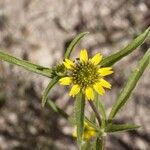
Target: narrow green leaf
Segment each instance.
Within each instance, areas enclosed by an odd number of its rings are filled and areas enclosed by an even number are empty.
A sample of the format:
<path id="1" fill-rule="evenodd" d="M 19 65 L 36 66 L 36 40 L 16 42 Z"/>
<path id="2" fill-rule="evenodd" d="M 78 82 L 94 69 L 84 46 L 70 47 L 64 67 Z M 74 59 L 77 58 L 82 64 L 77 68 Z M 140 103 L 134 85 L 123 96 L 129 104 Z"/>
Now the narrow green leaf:
<path id="1" fill-rule="evenodd" d="M 105 130 L 105 132 L 109 133 L 114 132 L 121 132 L 125 131 L 134 130 L 140 128 L 141 126 L 133 124 L 123 124 L 119 125 L 115 124 L 108 124 L 108 125 Z"/>
<path id="2" fill-rule="evenodd" d="M 89 33 L 90 32 L 84 32 L 79 34 L 78 34 L 72 41 L 68 47 L 65 53 L 64 58 L 69 58 L 71 54 L 71 53 L 77 44 L 83 37 Z"/>
<path id="3" fill-rule="evenodd" d="M 87 123 L 96 130 L 99 131 L 100 130 L 98 126 L 95 124 L 97 123 L 95 123 L 90 120 L 85 116 L 85 122 Z"/>
<path id="4" fill-rule="evenodd" d="M 104 146 L 103 143 L 104 145 L 103 141 L 103 137 L 97 137 L 95 142 L 94 149 L 95 150 L 104 150 Z"/>
<path id="5" fill-rule="evenodd" d="M 47 103 L 50 108 L 55 112 L 60 114 L 60 115 L 66 119 L 68 119 L 69 115 L 59 107 L 51 100 L 48 100 Z"/>
<path id="6" fill-rule="evenodd" d="M 96 117 L 94 112 L 91 112 L 90 119 L 91 122 L 95 123 L 96 121 Z"/>
<path id="7" fill-rule="evenodd" d="M 104 67 L 109 66 L 111 66 L 118 61 L 124 57 L 131 53 L 139 46 L 143 44 L 143 43 L 149 35 L 150 31 L 150 27 L 146 30 L 135 39 L 128 45 L 124 48 L 117 52 L 103 59 L 101 63 L 99 64 Z"/>
<path id="8" fill-rule="evenodd" d="M 23 67 L 24 69 L 34 72 L 38 74 L 40 74 L 47 77 L 51 77 L 51 73 L 53 71 L 49 68 L 44 67 L 39 65 L 34 64 L 24 60 L 19 59 L 15 57 L 5 53 L 1 51 L 0 52 L 0 60 L 8 62 L 8 63 Z"/>
<path id="9" fill-rule="evenodd" d="M 68 122 L 71 124 L 69 125 L 76 126 L 76 121 L 75 114 L 75 110 L 74 113 L 68 117 Z M 75 109 L 75 108 L 74 107 L 74 109 Z"/>
<path id="10" fill-rule="evenodd" d="M 107 119 L 106 118 L 105 106 L 104 105 L 100 98 L 98 97 L 98 93 L 96 97 L 97 97 L 95 100 L 95 105 L 100 113 L 101 115 L 101 121 L 102 123 L 101 128 L 105 128 L 105 124 Z"/>
<path id="11" fill-rule="evenodd" d="M 82 139 L 82 137 L 84 130 L 84 116 L 85 102 L 85 97 L 83 93 L 81 92 L 77 95 L 75 103 L 75 115 L 77 127 L 77 139 L 78 143 L 81 143 Z"/>
<path id="12" fill-rule="evenodd" d="M 55 77 L 50 81 L 43 94 L 42 101 L 42 106 L 44 107 L 48 97 L 49 92 L 54 85 L 58 82 L 59 78 L 57 75 L 56 77 Z"/>
<path id="13" fill-rule="evenodd" d="M 90 141 L 84 141 L 86 142 L 82 143 L 81 150 L 93 150 L 92 147 L 92 143 L 91 145 Z"/>
<path id="14" fill-rule="evenodd" d="M 95 97 L 94 102 L 93 102 L 97 110 L 99 111 L 99 105 L 98 107 L 99 104 L 98 99 L 98 95 L 95 91 Z M 96 123 L 96 117 L 95 112 L 92 111 L 91 113 L 90 120 L 91 122 Z"/>
<path id="15" fill-rule="evenodd" d="M 142 59 L 140 61 L 138 66 L 137 67 L 129 77 L 129 78 L 124 88 L 119 95 L 117 99 L 115 104 L 114 104 L 109 116 L 109 120 L 112 120 L 120 109 L 122 108 L 129 98 L 132 92 L 136 86 L 137 83 L 140 78 L 148 65 L 150 62 L 150 48 L 144 55 Z"/>

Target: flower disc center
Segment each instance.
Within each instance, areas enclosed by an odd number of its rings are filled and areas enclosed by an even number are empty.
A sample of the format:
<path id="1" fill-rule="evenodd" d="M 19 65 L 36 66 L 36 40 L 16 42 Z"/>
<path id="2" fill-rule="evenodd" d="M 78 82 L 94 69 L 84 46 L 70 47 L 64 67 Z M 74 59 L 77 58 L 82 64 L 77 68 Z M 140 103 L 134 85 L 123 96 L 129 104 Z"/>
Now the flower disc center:
<path id="1" fill-rule="evenodd" d="M 90 86 L 91 86 L 98 81 L 100 77 L 98 71 L 98 67 L 94 65 L 90 62 L 89 61 L 85 63 L 81 62 L 78 62 L 75 67 L 73 71 L 72 70 L 72 75 L 71 75 L 73 78 L 73 83 L 76 84 L 81 85 L 79 86 L 87 88 L 85 87 Z"/>

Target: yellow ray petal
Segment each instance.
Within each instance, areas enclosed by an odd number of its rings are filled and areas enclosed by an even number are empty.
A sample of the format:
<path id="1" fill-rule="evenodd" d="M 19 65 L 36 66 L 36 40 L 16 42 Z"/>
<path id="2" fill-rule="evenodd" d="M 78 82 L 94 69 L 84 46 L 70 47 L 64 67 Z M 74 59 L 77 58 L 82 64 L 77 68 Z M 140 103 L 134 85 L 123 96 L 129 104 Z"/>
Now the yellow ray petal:
<path id="1" fill-rule="evenodd" d="M 104 79 L 100 79 L 100 82 L 101 86 L 106 87 L 104 88 L 109 88 L 110 89 L 111 88 L 111 84 L 105 80 Z"/>
<path id="2" fill-rule="evenodd" d="M 82 137 L 84 140 L 88 140 L 96 136 L 96 131 L 94 130 L 88 130 L 83 133 L 83 137 Z M 72 135 L 73 135 L 74 138 L 77 138 L 77 132 L 75 130 Z"/>
<path id="3" fill-rule="evenodd" d="M 77 137 L 77 133 L 76 130 L 75 130 L 72 135 L 72 136 L 76 138 Z"/>
<path id="4" fill-rule="evenodd" d="M 75 86 L 74 84 L 70 91 L 69 95 L 74 97 L 75 95 L 79 93 L 80 89 L 80 86 L 76 84 Z"/>
<path id="5" fill-rule="evenodd" d="M 99 64 L 100 63 L 102 59 L 102 55 L 99 53 L 97 53 L 91 60 L 91 62 L 95 65 Z"/>
<path id="6" fill-rule="evenodd" d="M 94 128 L 87 124 L 86 123 L 84 127 L 84 131 L 83 138 L 86 140 L 88 140 L 94 137 L 95 135 L 96 137 L 96 132 Z"/>
<path id="7" fill-rule="evenodd" d="M 94 128 L 90 126 L 85 122 L 84 123 L 84 130 L 82 138 L 85 140 L 88 140 L 96 136 L 96 132 Z M 72 136 L 76 138 L 77 137 L 77 133 L 76 130 L 75 130 L 72 135 L 74 135 Z"/>
<path id="8" fill-rule="evenodd" d="M 87 87 L 85 90 L 85 94 L 88 100 L 93 100 L 94 98 L 94 93 L 92 88 L 91 87 Z"/>
<path id="9" fill-rule="evenodd" d="M 63 63 L 67 69 L 74 69 L 72 68 L 76 65 L 73 63 L 74 62 L 69 59 L 65 59 L 65 61 Z"/>
<path id="10" fill-rule="evenodd" d="M 80 55 L 80 61 L 83 62 L 87 62 L 88 60 L 88 56 L 87 51 L 88 50 L 85 49 L 81 50 Z"/>
<path id="11" fill-rule="evenodd" d="M 101 76 L 105 76 L 109 75 L 113 73 L 112 68 L 113 67 L 104 67 L 106 68 L 101 68 L 97 71 L 99 72 Z"/>
<path id="12" fill-rule="evenodd" d="M 102 87 L 101 82 L 97 82 L 99 83 L 94 84 L 94 88 L 97 93 L 101 95 L 103 95 L 105 92 L 104 88 Z"/>
<path id="13" fill-rule="evenodd" d="M 84 133 L 83 138 L 86 140 L 88 140 L 96 136 L 96 131 L 92 130 L 88 130 Z"/>
<path id="14" fill-rule="evenodd" d="M 90 126 L 90 124 L 84 121 L 84 128 L 88 129 L 89 130 L 96 130 L 94 128 Z"/>
<path id="15" fill-rule="evenodd" d="M 61 85 L 70 85 L 72 81 L 71 77 L 64 77 L 59 80 L 59 81 Z"/>

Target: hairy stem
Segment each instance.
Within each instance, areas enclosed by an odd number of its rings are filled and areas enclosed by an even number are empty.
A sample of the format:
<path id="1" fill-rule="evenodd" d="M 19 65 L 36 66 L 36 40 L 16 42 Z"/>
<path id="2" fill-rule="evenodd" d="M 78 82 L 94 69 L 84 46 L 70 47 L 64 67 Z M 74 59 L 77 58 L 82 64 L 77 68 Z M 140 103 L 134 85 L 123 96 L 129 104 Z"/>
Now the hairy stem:
<path id="1" fill-rule="evenodd" d="M 91 107 L 94 112 L 96 117 L 99 124 L 100 127 L 101 125 L 101 118 L 96 107 L 95 106 L 92 101 L 88 101 Z"/>
<path id="2" fill-rule="evenodd" d="M 105 137 L 102 136 L 101 141 L 101 146 L 100 150 L 105 150 Z"/>

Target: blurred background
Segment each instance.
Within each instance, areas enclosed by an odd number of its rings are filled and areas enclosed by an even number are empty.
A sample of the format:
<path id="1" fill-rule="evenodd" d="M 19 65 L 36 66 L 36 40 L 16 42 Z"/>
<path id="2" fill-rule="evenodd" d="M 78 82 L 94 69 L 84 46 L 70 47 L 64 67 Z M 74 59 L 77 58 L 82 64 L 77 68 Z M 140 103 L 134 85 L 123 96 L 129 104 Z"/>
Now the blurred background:
<path id="1" fill-rule="evenodd" d="M 86 48 L 91 55 L 97 52 L 101 52 L 105 56 L 107 56 L 123 47 L 150 25 L 150 1 L 148 0 L 61 0 L 0 0 L 0 49 L 19 58 L 48 67 L 50 67 L 62 61 L 62 57 L 68 45 L 75 35 L 84 31 L 88 31 L 91 33 L 81 41 L 72 55 L 72 57 L 77 57 L 81 48 Z M 0 150 L 76 150 L 77 148 L 75 141 L 71 136 L 73 128 L 67 121 L 47 107 L 41 108 L 41 98 L 43 90 L 47 85 L 50 79 L 41 76 L 4 62 L 0 62 Z M 148 68 L 145 72 L 128 103 L 116 119 L 117 123 L 134 123 L 142 126 L 139 130 L 130 132 L 109 135 L 107 141 L 106 146 L 107 150 L 150 150 L 150 79 L 150 69 Z M 119 92 L 125 83 L 132 69 L 136 67 L 138 61 L 149 47 L 150 40 L 148 40 L 132 54 L 122 60 L 114 66 L 114 75 L 108 79 L 112 84 L 112 90 L 108 91 L 102 98 L 109 112 L 113 103 L 114 103 Z M 74 100 L 68 96 L 68 89 L 57 85 L 51 92 L 49 97 L 70 115 L 73 113 L 73 106 Z"/>

